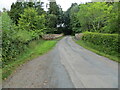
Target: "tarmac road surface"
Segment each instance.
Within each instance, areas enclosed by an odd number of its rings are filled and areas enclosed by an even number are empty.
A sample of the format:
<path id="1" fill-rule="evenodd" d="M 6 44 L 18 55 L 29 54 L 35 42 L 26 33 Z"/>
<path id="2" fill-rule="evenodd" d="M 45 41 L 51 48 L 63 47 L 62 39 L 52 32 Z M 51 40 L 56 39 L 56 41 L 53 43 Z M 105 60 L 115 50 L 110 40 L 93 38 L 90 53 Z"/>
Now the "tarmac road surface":
<path id="1" fill-rule="evenodd" d="M 58 42 L 55 48 L 46 54 L 35 59 L 25 64 L 16 71 L 18 72 L 15 73 L 3 83 L 3 88 L 118 88 L 118 63 L 108 59 L 102 56 L 100 56 L 90 51 L 85 49 L 82 47 L 78 45 L 73 41 L 71 36 L 67 36 Z"/>

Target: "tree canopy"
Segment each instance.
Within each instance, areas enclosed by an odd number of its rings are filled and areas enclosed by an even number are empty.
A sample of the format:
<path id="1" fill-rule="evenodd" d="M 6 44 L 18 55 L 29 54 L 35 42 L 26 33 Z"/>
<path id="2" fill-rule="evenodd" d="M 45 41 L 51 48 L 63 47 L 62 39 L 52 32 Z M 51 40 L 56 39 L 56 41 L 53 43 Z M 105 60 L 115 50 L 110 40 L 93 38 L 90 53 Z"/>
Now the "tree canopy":
<path id="1" fill-rule="evenodd" d="M 77 5 L 78 4 L 73 3 L 69 9 L 65 12 L 65 25 L 71 30 L 72 30 L 73 33 L 78 33 L 88 31 L 93 32 L 110 33 L 118 33 L 118 22 L 119 24 L 118 19 L 118 7 L 119 3 L 117 2 L 112 2 L 114 3 L 108 2 L 91 2 L 93 3 L 89 3 Z"/>

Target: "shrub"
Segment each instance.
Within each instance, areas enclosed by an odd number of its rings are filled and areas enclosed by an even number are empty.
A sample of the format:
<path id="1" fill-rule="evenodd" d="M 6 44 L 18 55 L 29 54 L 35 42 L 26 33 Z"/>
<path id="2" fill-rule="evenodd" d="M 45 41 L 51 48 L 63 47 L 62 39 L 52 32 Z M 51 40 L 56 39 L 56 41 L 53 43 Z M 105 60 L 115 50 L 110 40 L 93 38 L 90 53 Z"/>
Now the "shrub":
<path id="1" fill-rule="evenodd" d="M 16 60 L 17 56 L 18 56 L 25 51 L 26 51 L 27 48 L 29 43 L 34 40 L 40 38 L 40 36 L 42 36 L 44 32 L 43 33 L 44 29 L 44 15 L 38 16 L 35 10 L 31 8 L 31 12 L 30 10 L 29 12 L 30 8 L 27 9 L 26 8 L 24 14 L 21 14 L 21 17 L 19 21 L 18 26 L 14 25 L 12 22 L 12 21 L 8 15 L 7 12 L 4 12 L 2 15 L 2 32 L 3 32 L 2 36 L 3 40 L 1 41 L 3 41 L 2 46 L 2 65 L 3 67 L 8 64 L 9 64 L 9 62 Z M 28 22 L 27 20 L 28 18 Z"/>
<path id="2" fill-rule="evenodd" d="M 20 55 L 20 54 L 26 47 L 26 45 L 17 38 L 17 34 L 21 35 L 19 34 L 21 33 L 17 32 L 18 31 L 14 28 L 16 28 L 16 26 L 12 24 L 12 21 L 6 12 L 2 13 L 2 33 L 3 31 L 2 36 L 2 61 L 3 65 L 2 63 L 3 67 L 9 63 L 7 62 L 10 62 L 14 60 L 15 60 L 16 56 Z"/>
<path id="3" fill-rule="evenodd" d="M 43 23 L 45 23 L 45 19 L 44 15 L 40 15 L 42 16 L 38 15 L 37 11 L 33 8 L 26 8 L 28 9 L 24 9 L 24 13 L 19 15 L 22 17 L 20 17 L 18 22 L 19 28 L 22 28 L 20 29 L 30 31 L 39 30 L 40 28 L 40 30 L 45 28 L 45 24 Z"/>
<path id="4" fill-rule="evenodd" d="M 95 45 L 96 46 L 98 47 L 95 49 L 102 51 L 107 54 L 112 54 L 112 55 L 117 53 L 117 55 L 120 51 L 118 50 L 120 46 L 119 43 L 118 38 L 118 34 L 109 34 L 97 33 L 89 32 L 85 32 L 83 36 L 82 35 L 82 40 L 89 42 Z"/>

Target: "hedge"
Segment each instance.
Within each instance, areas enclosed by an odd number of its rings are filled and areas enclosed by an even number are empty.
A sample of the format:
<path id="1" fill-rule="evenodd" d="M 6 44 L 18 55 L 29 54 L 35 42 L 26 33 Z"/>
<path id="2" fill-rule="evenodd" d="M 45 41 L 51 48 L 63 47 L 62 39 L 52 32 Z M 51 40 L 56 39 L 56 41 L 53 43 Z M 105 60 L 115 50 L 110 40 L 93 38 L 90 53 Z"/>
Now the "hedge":
<path id="1" fill-rule="evenodd" d="M 37 40 L 40 38 L 41 32 L 38 32 L 42 30 L 43 29 L 39 30 L 32 30 L 34 31 L 22 30 L 20 29 L 19 26 L 14 25 L 12 22 L 12 21 L 6 12 L 4 12 L 0 17 L 1 19 L 2 17 L 2 66 L 0 62 L 0 67 L 4 67 L 3 68 L 7 65 L 9 65 L 10 62 L 15 61 L 17 57 L 28 49 L 29 45 L 32 41 Z"/>
<path id="2" fill-rule="evenodd" d="M 119 49 L 120 45 L 119 46 L 118 34 L 109 34 L 97 33 L 89 32 L 85 32 L 82 37 L 82 40 L 85 41 L 89 42 L 95 45 L 96 46 L 97 46 L 96 50 L 97 49 L 104 52 L 104 53 L 109 54 L 113 54 L 111 55 L 116 54 L 118 54 L 115 56 L 118 56 L 119 51 L 120 53 Z"/>

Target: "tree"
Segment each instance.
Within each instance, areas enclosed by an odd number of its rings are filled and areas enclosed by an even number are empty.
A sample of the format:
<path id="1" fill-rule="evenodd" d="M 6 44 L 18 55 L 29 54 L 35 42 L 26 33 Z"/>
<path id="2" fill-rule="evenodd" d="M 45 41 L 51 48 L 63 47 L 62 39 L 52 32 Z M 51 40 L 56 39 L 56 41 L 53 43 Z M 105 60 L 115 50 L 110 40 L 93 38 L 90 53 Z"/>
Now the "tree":
<path id="1" fill-rule="evenodd" d="M 35 7 L 38 13 L 38 15 L 41 15 L 46 13 L 42 7 L 42 4 L 45 4 L 42 2 L 36 2 Z"/>
<path id="2" fill-rule="evenodd" d="M 119 23 L 118 14 L 119 16 L 118 5 L 120 3 L 116 2 L 112 5 L 110 6 L 109 7 L 109 12 L 106 23 L 108 24 L 103 28 L 103 32 L 112 33 L 118 33 L 119 31 Z"/>
<path id="3" fill-rule="evenodd" d="M 47 32 L 48 31 L 50 33 L 58 33 L 59 31 L 57 28 L 58 25 L 61 26 L 63 22 L 63 13 L 62 9 L 58 4 L 57 6 L 56 2 L 50 2 L 48 10 L 46 17 L 46 25 L 48 28 Z"/>
<path id="4" fill-rule="evenodd" d="M 2 9 L 4 13 L 5 12 L 8 10 L 5 8 Z"/>
<path id="5" fill-rule="evenodd" d="M 108 5 L 104 2 L 100 3 L 102 2 L 95 2 L 93 3 L 89 3 L 80 5 L 80 11 L 79 11 L 77 16 L 78 16 L 80 24 L 81 24 L 81 29 L 86 31 L 87 29 L 87 31 L 100 32 L 100 30 L 105 24 L 106 19 L 107 15 L 108 11 L 107 13 L 108 9 Z"/>
<path id="6" fill-rule="evenodd" d="M 79 5 L 76 4 L 78 3 L 73 3 L 69 9 L 64 13 L 64 24 L 66 29 L 64 30 L 65 34 L 73 34 L 79 32 L 80 24 L 77 17 L 77 14 L 79 10 Z"/>
<path id="7" fill-rule="evenodd" d="M 32 1 L 26 2 L 27 4 L 27 8 L 30 7 L 34 7 L 35 5 L 36 4 Z"/>
<path id="8" fill-rule="evenodd" d="M 64 22 L 63 17 L 64 16 L 61 6 L 57 6 L 59 7 L 59 11 L 57 24 L 61 26 L 61 24 L 65 23 Z"/>
<path id="9" fill-rule="evenodd" d="M 18 21 L 20 17 L 20 13 L 21 15 L 24 11 L 24 9 L 31 7 L 36 9 L 39 15 L 45 14 L 45 12 L 42 7 L 42 4 L 44 3 L 40 2 L 15 2 L 17 3 L 12 3 L 10 11 L 8 13 L 11 18 L 16 25 L 18 24 Z"/>
<path id="10" fill-rule="evenodd" d="M 57 16 L 59 15 L 59 8 L 57 4 L 55 3 L 57 2 L 50 2 L 49 7 L 50 7 L 48 12 L 49 14 L 53 14 Z"/>
<path id="11" fill-rule="evenodd" d="M 119 13 L 118 15 L 118 2 L 114 3 L 116 2 L 108 3 L 110 2 L 105 3 L 107 2 L 91 2 L 93 3 L 89 3 L 77 5 L 76 3 L 72 4 L 70 8 L 64 13 L 64 21 L 65 27 L 66 27 L 68 31 L 66 32 L 71 31 L 72 33 L 75 32 L 73 33 L 78 33 L 86 31 L 94 32 L 109 33 L 118 33 L 119 20 L 118 17 Z"/>
<path id="12" fill-rule="evenodd" d="M 70 11 L 70 22 L 71 28 L 74 33 L 80 33 L 81 32 L 79 19 L 77 17 L 77 13 L 78 13 L 80 9 L 79 10 L 79 5 L 77 3 L 73 3 L 71 6 Z"/>
<path id="13" fill-rule="evenodd" d="M 12 25 L 12 21 L 7 13 L 8 12 L 3 12 L 1 16 L 2 18 L 2 62 L 4 66 L 4 62 L 5 63 L 10 60 L 13 59 L 16 54 L 14 48 L 15 50 L 15 46 L 13 44 L 13 40 L 15 40 L 14 37 L 15 34 L 15 30 L 14 30 Z"/>
<path id="14" fill-rule="evenodd" d="M 46 33 L 54 33 L 56 30 L 57 17 L 56 15 L 52 14 L 48 14 L 46 17 L 46 23 L 47 29 Z"/>
<path id="15" fill-rule="evenodd" d="M 37 11 L 33 8 L 26 8 L 28 9 L 24 9 L 24 13 L 19 15 L 22 17 L 20 17 L 18 23 L 20 24 L 18 24 L 21 29 L 30 31 L 44 29 L 45 27 L 44 22 L 45 24 L 45 20 L 44 15 L 40 15 L 42 16 L 38 15 Z"/>
<path id="16" fill-rule="evenodd" d="M 18 21 L 20 17 L 20 14 L 22 14 L 24 10 L 24 8 L 22 4 L 22 2 L 15 2 L 17 3 L 12 3 L 10 11 L 8 13 L 10 17 L 17 26 L 18 22 Z"/>
<path id="17" fill-rule="evenodd" d="M 65 12 L 64 13 L 64 18 L 63 16 L 64 24 L 64 31 L 63 31 L 65 35 L 68 35 L 72 33 L 72 29 L 70 25 L 70 9 L 69 9 Z"/>

